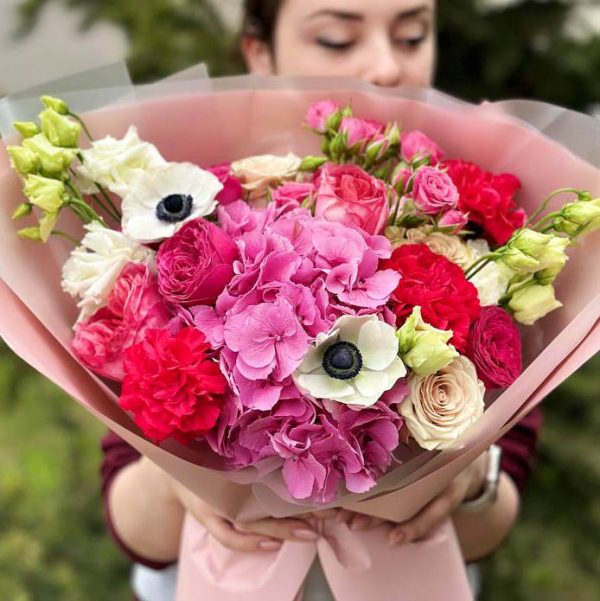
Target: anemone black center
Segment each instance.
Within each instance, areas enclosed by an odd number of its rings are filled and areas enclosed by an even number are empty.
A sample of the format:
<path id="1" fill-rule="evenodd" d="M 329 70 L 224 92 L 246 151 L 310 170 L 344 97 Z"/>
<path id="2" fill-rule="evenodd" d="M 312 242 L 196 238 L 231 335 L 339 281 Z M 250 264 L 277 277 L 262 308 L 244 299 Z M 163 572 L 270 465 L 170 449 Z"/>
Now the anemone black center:
<path id="1" fill-rule="evenodd" d="M 341 341 L 330 346 L 325 352 L 323 358 L 323 368 L 328 375 L 335 379 L 345 380 L 350 379 L 358 375 L 362 368 L 363 364 L 361 353 L 355 345 L 346 341 Z"/>
<path id="2" fill-rule="evenodd" d="M 193 199 L 190 195 L 176 194 L 172 194 L 162 199 L 158 204 L 156 208 L 156 215 L 159 220 L 171 223 L 174 223 L 185 220 L 191 213 L 192 209 Z"/>

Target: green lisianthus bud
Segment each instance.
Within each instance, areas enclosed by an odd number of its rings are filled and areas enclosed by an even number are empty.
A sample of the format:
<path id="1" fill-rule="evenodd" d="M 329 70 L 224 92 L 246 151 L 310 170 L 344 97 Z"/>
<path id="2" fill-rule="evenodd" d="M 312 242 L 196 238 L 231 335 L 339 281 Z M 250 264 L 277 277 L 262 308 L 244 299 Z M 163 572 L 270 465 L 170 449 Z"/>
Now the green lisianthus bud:
<path id="1" fill-rule="evenodd" d="M 40 98 L 44 106 L 53 110 L 62 115 L 66 115 L 70 113 L 69 105 L 63 100 L 49 95 L 45 95 Z"/>
<path id="2" fill-rule="evenodd" d="M 412 369 L 415 374 L 422 376 L 430 375 L 447 366 L 459 354 L 453 346 L 448 344 L 453 335 L 452 331 L 440 330 L 423 321 L 420 307 L 414 307 L 411 315 L 397 333 L 399 344 L 399 354 L 405 364 Z"/>
<path id="3" fill-rule="evenodd" d="M 15 220 L 25 217 L 31 214 L 33 205 L 30 203 L 22 203 L 14 210 L 11 216 L 12 219 Z"/>
<path id="4" fill-rule="evenodd" d="M 515 234 L 513 238 L 507 243 L 506 247 L 501 253 L 500 259 L 505 265 L 518 272 L 525 273 L 534 273 L 545 269 L 560 270 L 565 264 L 568 258 L 564 251 L 570 244 L 570 239 L 552 234 L 543 234 L 530 229 L 523 229 Z"/>
<path id="5" fill-rule="evenodd" d="M 32 137 L 40 133 L 40 129 L 38 125 L 34 122 L 14 122 L 13 127 L 25 138 Z"/>
<path id="6" fill-rule="evenodd" d="M 48 212 L 43 215 L 39 222 L 39 226 L 40 236 L 42 242 L 47 242 L 51 235 L 58 220 L 59 214 L 58 212 Z"/>
<path id="7" fill-rule="evenodd" d="M 539 267 L 539 262 L 533 257 L 515 248 L 508 248 L 502 252 L 500 261 L 509 268 L 519 272 L 530 273 L 535 272 Z"/>
<path id="8" fill-rule="evenodd" d="M 312 172 L 316 170 L 328 161 L 327 157 L 313 156 L 308 156 L 304 157 L 298 171 L 307 172 Z"/>
<path id="9" fill-rule="evenodd" d="M 576 234 L 587 233 L 600 229 L 600 198 L 585 200 L 565 205 L 561 211 L 560 215 L 553 221 L 553 227 L 558 231 L 564 232 L 571 236 Z"/>
<path id="10" fill-rule="evenodd" d="M 562 306 L 562 303 L 556 300 L 553 285 L 546 285 L 532 284 L 514 292 L 508 304 L 508 308 L 513 314 L 516 321 L 526 325 L 531 325 L 552 311 Z"/>
<path id="11" fill-rule="evenodd" d="M 38 242 L 42 242 L 42 238 L 40 232 L 40 227 L 27 227 L 29 228 L 24 228 L 18 231 L 17 234 L 20 238 L 31 241 Z"/>
<path id="12" fill-rule="evenodd" d="M 24 192 L 32 204 L 47 212 L 53 213 L 59 211 L 67 197 L 64 183 L 62 181 L 48 178 L 37 175 L 30 175 L 25 179 Z"/>
<path id="13" fill-rule="evenodd" d="M 54 146 L 65 147 L 78 147 L 78 142 L 82 127 L 79 123 L 61 114 L 50 108 L 41 112 L 39 116 L 43 133 Z"/>
<path id="14" fill-rule="evenodd" d="M 22 146 L 10 146 L 6 148 L 10 158 L 11 164 L 14 170 L 21 175 L 26 175 L 38 172 L 41 166 L 39 157 L 32 151 Z"/>
<path id="15" fill-rule="evenodd" d="M 43 172 L 54 175 L 60 175 L 67 170 L 70 165 L 77 155 L 77 150 L 58 147 L 51 144 L 44 134 L 39 134 L 23 141 L 23 146 L 35 153 L 39 158 Z"/>

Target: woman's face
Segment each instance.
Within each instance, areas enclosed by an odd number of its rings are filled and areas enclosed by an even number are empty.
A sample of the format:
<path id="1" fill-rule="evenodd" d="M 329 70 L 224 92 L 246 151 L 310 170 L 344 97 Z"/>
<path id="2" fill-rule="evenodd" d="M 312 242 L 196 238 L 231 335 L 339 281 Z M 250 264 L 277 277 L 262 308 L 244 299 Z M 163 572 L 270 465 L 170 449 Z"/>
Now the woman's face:
<path id="1" fill-rule="evenodd" d="M 250 71 L 254 73 L 307 76 L 339 76 L 356 77 L 380 86 L 395 86 L 402 85 L 431 86 L 434 72 L 436 51 L 435 30 L 435 0 L 284 0 L 278 19 L 272 53 L 264 44 L 257 42 L 246 45 L 245 52 Z"/>

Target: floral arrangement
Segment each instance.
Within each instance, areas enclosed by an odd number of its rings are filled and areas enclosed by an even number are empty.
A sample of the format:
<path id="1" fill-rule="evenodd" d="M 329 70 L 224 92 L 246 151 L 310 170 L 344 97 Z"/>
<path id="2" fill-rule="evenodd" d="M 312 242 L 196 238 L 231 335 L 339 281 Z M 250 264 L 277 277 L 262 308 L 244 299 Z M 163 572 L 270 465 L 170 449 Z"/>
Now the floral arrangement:
<path id="1" fill-rule="evenodd" d="M 85 367 L 121 385 L 119 402 L 149 439 L 159 444 L 171 438 L 211 454 L 227 470 L 255 467 L 281 473 L 291 497 L 324 504 L 334 500 L 342 484 L 349 492 L 365 493 L 396 464 L 399 445 L 413 445 L 430 451 L 448 449 L 484 414 L 486 390 L 508 388 L 522 372 L 521 340 L 517 322 L 528 326 L 560 306 L 552 284 L 568 261 L 567 249 L 582 235 L 600 228 L 600 200 L 581 190 L 557 189 L 530 217 L 517 206 L 520 182 L 515 174 L 492 174 L 474 163 L 451 157 L 424 133 L 355 117 L 351 108 L 328 100 L 310 106 L 306 125 L 322 139 L 320 156 L 257 156 L 211 167 L 169 162 L 131 126 L 123 138 L 94 140 L 81 119 L 60 99 L 44 96 L 39 122 L 16 122 L 23 144 L 8 149 L 14 169 L 23 177 L 26 200 L 14 213 L 15 220 L 37 213 L 38 224 L 18 230 L 22 238 L 45 243 L 53 235 L 71 240 L 76 246 L 63 268 L 62 288 L 77 301 L 79 316 L 74 326 L 72 350 Z M 57 227 L 64 210 L 70 210 L 85 223 L 85 235 L 78 241 Z M 544 214 L 549 202 L 560 193 L 574 197 L 559 210 Z M 90 142 L 81 146 L 82 131 Z"/>

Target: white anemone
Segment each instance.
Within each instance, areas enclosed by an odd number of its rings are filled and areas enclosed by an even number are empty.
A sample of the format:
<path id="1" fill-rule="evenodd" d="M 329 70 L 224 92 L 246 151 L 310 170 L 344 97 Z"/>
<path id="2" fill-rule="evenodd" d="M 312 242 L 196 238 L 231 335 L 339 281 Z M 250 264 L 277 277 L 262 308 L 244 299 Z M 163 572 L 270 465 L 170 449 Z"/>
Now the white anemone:
<path id="1" fill-rule="evenodd" d="M 132 183 L 123 199 L 122 208 L 123 215 L 122 222 L 123 232 L 131 239 L 141 243 L 149 243 L 163 240 L 171 236 L 188 221 L 211 214 L 215 209 L 217 204 L 216 197 L 223 187 L 218 178 L 211 173 L 189 163 L 169 163 L 142 173 Z"/>
<path id="2" fill-rule="evenodd" d="M 368 407 L 374 405 L 386 391 L 391 389 L 400 378 L 406 375 L 406 367 L 398 356 L 399 345 L 395 329 L 372 315 L 359 317 L 345 316 L 338 319 L 328 333 L 319 334 L 315 342 L 294 374 L 294 381 L 301 391 L 316 398 L 333 400 L 345 404 L 360 407 Z"/>

